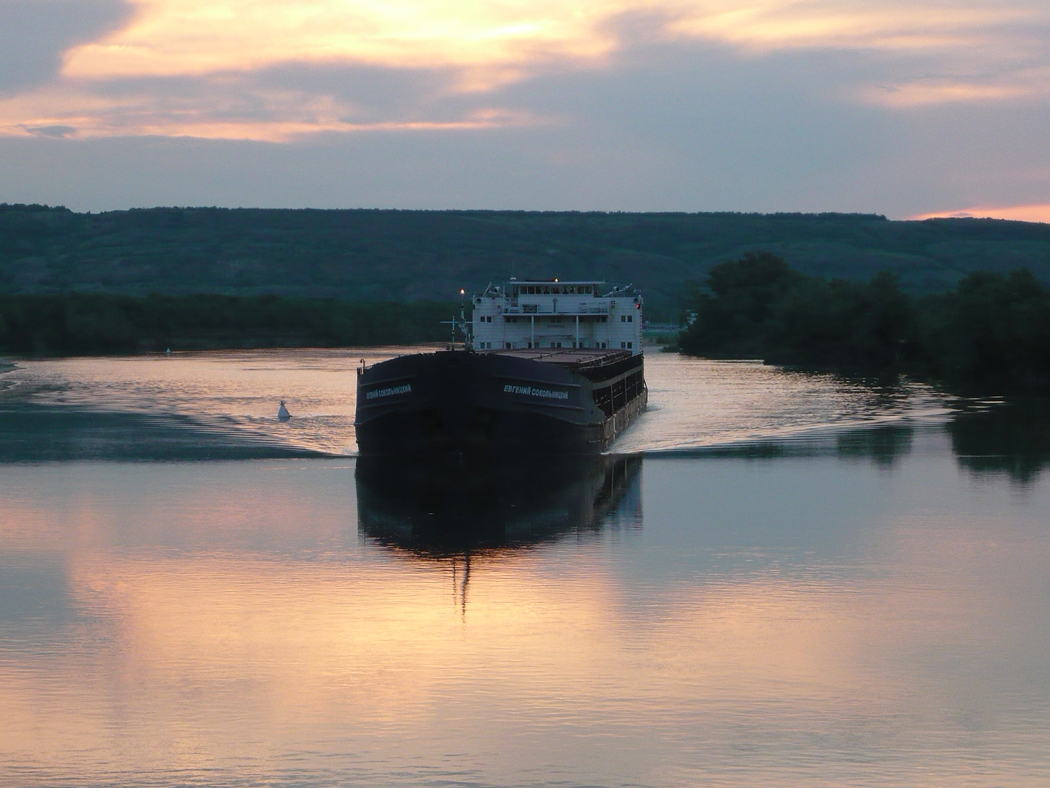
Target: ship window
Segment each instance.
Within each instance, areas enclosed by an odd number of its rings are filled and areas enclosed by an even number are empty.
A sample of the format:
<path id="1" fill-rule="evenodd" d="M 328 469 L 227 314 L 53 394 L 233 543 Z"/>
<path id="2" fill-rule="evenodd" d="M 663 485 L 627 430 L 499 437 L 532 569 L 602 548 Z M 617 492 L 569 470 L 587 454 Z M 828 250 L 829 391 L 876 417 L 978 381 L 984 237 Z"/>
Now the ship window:
<path id="1" fill-rule="evenodd" d="M 512 347 L 512 343 L 508 342 L 504 344 L 506 345 L 506 349 L 511 349 Z"/>
<path id="2" fill-rule="evenodd" d="M 632 349 L 633 346 L 633 342 L 629 342 L 631 341 L 627 342 L 627 347 L 628 349 Z"/>
<path id="3" fill-rule="evenodd" d="M 625 349 L 626 347 L 626 342 L 622 341 L 621 342 L 621 349 Z"/>
<path id="4" fill-rule="evenodd" d="M 627 322 L 633 322 L 633 315 L 627 315 Z"/>

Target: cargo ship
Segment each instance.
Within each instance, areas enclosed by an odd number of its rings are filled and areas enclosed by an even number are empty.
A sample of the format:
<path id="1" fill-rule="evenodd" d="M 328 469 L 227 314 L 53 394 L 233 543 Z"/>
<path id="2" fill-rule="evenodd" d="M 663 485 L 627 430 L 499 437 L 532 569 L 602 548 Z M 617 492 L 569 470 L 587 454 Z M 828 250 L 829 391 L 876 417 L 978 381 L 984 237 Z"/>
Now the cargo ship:
<path id="1" fill-rule="evenodd" d="M 592 455 L 604 452 L 647 406 L 641 338 L 643 298 L 631 286 L 606 289 L 599 281 L 513 280 L 471 296 L 472 319 L 458 321 L 463 337 L 442 351 L 405 355 L 358 369 L 355 427 L 360 454 L 415 457 L 458 456 Z"/>

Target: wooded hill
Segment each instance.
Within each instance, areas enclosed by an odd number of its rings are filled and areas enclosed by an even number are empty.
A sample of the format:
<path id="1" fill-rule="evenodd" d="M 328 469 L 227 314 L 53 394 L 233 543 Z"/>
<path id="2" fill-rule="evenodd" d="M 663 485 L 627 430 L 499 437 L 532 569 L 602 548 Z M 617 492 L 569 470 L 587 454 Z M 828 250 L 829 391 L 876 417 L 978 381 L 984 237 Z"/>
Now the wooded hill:
<path id="1" fill-rule="evenodd" d="M 895 272 L 904 290 L 913 294 L 945 291 L 972 271 L 1005 272 L 1026 266 L 1039 279 L 1050 284 L 1050 225 L 988 220 L 891 221 L 876 215 L 808 214 L 506 212 L 502 211 L 288 210 L 165 208 L 86 214 L 41 206 L 0 206 L 0 293 L 106 292 L 136 295 L 210 293 L 244 296 L 275 294 L 287 297 L 332 298 L 345 302 L 455 299 L 461 286 L 472 291 L 513 276 L 597 279 L 638 286 L 646 296 L 649 317 L 662 320 L 677 317 L 684 285 L 702 281 L 714 265 L 763 249 L 781 256 L 794 270 L 816 277 L 868 281 L 879 271 Z"/>

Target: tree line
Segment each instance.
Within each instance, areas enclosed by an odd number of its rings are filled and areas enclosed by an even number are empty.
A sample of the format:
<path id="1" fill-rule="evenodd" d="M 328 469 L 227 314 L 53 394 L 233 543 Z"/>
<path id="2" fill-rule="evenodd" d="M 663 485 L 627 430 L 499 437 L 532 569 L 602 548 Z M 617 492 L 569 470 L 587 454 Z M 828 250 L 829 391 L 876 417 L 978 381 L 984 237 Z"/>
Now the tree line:
<path id="1" fill-rule="evenodd" d="M 696 287 L 688 298 L 692 323 L 679 335 L 679 346 L 683 353 L 713 358 L 761 358 L 767 362 L 807 368 L 882 374 L 904 372 L 976 392 L 1015 393 L 1050 393 L 1050 292 L 1027 268 L 1005 273 L 974 272 L 962 278 L 952 291 L 915 297 L 904 292 L 896 276 L 887 272 L 877 274 L 868 282 L 857 282 L 808 276 L 791 268 L 782 258 L 767 252 L 758 252 L 714 266 L 702 287 Z"/>
<path id="2" fill-rule="evenodd" d="M 904 290 L 914 295 L 945 291 L 976 269 L 1004 273 L 1026 265 L 1042 281 L 1050 284 L 1050 224 L 978 219 L 892 221 L 881 215 L 478 211 L 226 209 L 168 207 L 87 214 L 59 208 L 0 204 L 0 293 L 108 292 L 128 295 L 214 293 L 242 296 L 270 293 L 290 298 L 334 298 L 344 302 L 454 300 L 461 287 L 473 292 L 510 278 L 597 279 L 620 285 L 631 283 L 645 294 L 647 315 L 662 323 L 675 318 L 682 283 L 705 276 L 715 264 L 763 249 L 773 249 L 796 270 L 819 277 L 866 281 L 883 269 L 897 272 Z"/>
<path id="3" fill-rule="evenodd" d="M 178 296 L 154 295 L 143 297 L 108 294 L 67 293 L 42 295 L 0 295 L 0 353 L 27 355 L 96 355 L 230 348 L 365 346 L 439 341 L 449 336 L 449 327 L 440 323 L 459 313 L 459 304 L 432 302 L 390 303 L 348 303 L 330 299 L 286 298 L 270 295 L 245 297 L 205 294 Z"/>

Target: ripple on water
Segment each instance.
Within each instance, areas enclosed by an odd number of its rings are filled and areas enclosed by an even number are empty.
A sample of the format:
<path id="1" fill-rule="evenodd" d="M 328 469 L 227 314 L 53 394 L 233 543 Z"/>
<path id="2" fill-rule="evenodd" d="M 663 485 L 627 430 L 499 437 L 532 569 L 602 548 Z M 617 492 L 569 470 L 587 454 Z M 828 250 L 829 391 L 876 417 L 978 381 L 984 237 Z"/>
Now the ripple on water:
<path id="1" fill-rule="evenodd" d="M 110 358 L 26 360 L 4 376 L 0 405 L 8 411 L 30 407 L 83 413 L 86 425 L 90 414 L 136 414 L 152 417 L 154 431 L 162 427 L 205 435 L 213 447 L 228 439 L 232 450 L 246 442 L 255 447 L 333 455 L 355 455 L 354 417 L 356 390 L 355 368 L 362 358 L 373 364 L 397 354 L 427 349 L 373 348 L 368 349 L 235 351 Z M 653 352 L 645 358 L 650 407 L 613 447 L 616 452 L 661 452 L 772 439 L 816 431 L 898 420 L 943 417 L 947 412 L 943 402 L 926 387 L 911 382 L 892 387 L 872 386 L 834 376 L 787 371 L 755 362 L 719 362 Z M 285 399 L 293 418 L 283 423 L 276 419 L 278 403 Z M 151 438 L 161 453 L 165 442 Z"/>

